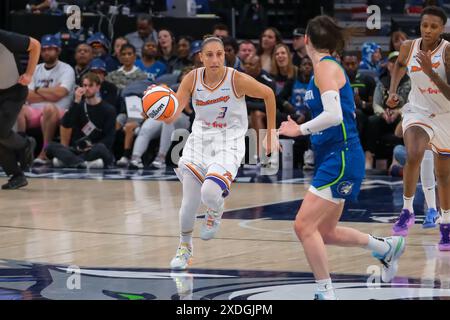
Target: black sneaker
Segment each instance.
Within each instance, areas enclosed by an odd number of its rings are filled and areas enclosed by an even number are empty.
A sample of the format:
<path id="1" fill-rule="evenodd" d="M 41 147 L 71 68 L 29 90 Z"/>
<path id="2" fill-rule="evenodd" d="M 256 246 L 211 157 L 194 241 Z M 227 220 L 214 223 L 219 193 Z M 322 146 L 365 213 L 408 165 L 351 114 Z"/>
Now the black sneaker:
<path id="1" fill-rule="evenodd" d="M 13 190 L 18 189 L 27 185 L 28 185 L 28 183 L 26 177 L 23 175 L 17 175 L 11 177 L 6 184 L 2 185 L 2 189 L 5 190 Z"/>
<path id="2" fill-rule="evenodd" d="M 26 145 L 24 149 L 20 154 L 20 158 L 19 160 L 21 168 L 24 172 L 30 169 L 33 163 L 34 157 L 34 151 L 36 146 L 36 142 L 34 138 L 32 137 L 26 137 L 26 141 L 27 139 Z"/>

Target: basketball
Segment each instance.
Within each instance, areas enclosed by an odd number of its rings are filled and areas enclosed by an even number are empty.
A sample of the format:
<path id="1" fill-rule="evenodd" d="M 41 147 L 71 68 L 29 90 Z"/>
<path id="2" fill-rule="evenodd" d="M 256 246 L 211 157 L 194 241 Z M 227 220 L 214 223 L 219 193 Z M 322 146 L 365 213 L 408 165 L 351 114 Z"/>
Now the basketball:
<path id="1" fill-rule="evenodd" d="M 171 118 L 175 113 L 178 107 L 178 101 L 175 95 L 174 91 L 167 87 L 162 85 L 149 87 L 145 92 L 142 101 L 143 113 L 148 117 L 152 119 L 162 121 L 166 119 Z"/>

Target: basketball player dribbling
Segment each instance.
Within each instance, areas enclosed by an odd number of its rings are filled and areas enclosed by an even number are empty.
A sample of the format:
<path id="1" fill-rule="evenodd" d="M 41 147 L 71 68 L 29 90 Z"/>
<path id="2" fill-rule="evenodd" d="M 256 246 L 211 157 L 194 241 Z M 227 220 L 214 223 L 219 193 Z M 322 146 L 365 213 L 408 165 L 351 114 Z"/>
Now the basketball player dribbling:
<path id="1" fill-rule="evenodd" d="M 403 209 L 397 221 L 393 227 L 393 234 L 407 236 L 408 228 L 414 224 L 415 218 L 413 204 L 419 173 L 419 167 L 426 151 L 430 145 L 434 153 L 434 157 L 441 211 L 440 225 L 441 237 L 438 248 L 442 251 L 450 251 L 450 89 L 450 44 L 441 37 L 447 22 L 446 13 L 439 7 L 430 6 L 423 10 L 421 18 L 421 38 L 406 42 L 402 45 L 392 78 L 389 98 L 387 102 L 389 107 L 395 108 L 398 103 L 397 91 L 399 80 L 408 72 L 412 85 L 408 103 L 403 108 L 403 120 L 402 124 L 407 155 L 407 160 L 404 170 L 404 204 Z M 426 221 L 436 219 L 437 217 L 426 217 Z"/>
<path id="2" fill-rule="evenodd" d="M 275 95 L 271 89 L 245 74 L 224 66 L 225 53 L 222 40 L 216 37 L 209 37 L 204 40 L 202 46 L 201 57 L 204 67 L 193 70 L 183 79 L 176 94 L 180 106 L 174 116 L 165 122 L 170 123 L 175 121 L 192 98 L 192 102 L 195 112 L 195 119 L 176 172 L 183 185 L 183 195 L 180 213 L 180 222 L 181 228 L 180 243 L 175 255 L 170 264 L 171 268 L 175 270 L 186 270 L 191 262 L 193 254 L 192 236 L 197 211 L 202 201 L 208 208 L 201 230 L 200 235 L 203 240 L 211 240 L 218 230 L 224 209 L 224 199 L 230 192 L 231 183 L 235 178 L 245 153 L 245 135 L 248 129 L 247 110 L 245 100 L 246 95 L 257 98 L 264 99 L 267 113 L 267 127 L 270 133 L 266 137 L 264 143 L 267 153 L 278 151 L 279 146 L 276 134 L 275 110 L 276 106 Z"/>
<path id="3" fill-rule="evenodd" d="M 403 237 L 376 238 L 351 228 L 337 226 L 343 211 L 345 200 L 356 200 L 365 174 L 365 157 L 360 143 L 356 122 L 354 95 L 345 71 L 332 55 L 334 51 L 339 51 L 345 46 L 345 37 L 342 29 L 329 16 L 318 16 L 308 22 L 305 40 L 308 55 L 313 60 L 314 73 L 306 92 L 305 99 L 313 119 L 299 126 L 296 122 L 289 118 L 279 129 L 279 134 L 292 137 L 311 134 L 311 142 L 316 156 L 316 167 L 313 180 L 297 215 L 295 223 L 295 231 L 303 246 L 304 251 L 317 283 L 316 300 L 335 300 L 336 296 L 330 276 L 325 244 L 346 247 L 360 247 L 373 251 L 373 256 L 381 261 L 383 265 L 381 276 L 383 281 L 388 282 L 395 276 L 398 268 L 398 260 L 404 251 L 405 242 Z"/>

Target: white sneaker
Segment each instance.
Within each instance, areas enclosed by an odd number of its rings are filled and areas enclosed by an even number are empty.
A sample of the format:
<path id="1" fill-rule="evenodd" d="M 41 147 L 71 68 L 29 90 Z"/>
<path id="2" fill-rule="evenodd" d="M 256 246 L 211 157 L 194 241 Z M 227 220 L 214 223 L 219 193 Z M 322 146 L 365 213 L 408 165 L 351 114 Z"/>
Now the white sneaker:
<path id="1" fill-rule="evenodd" d="M 116 165 L 120 167 L 124 167 L 128 166 L 130 160 L 128 160 L 130 159 L 124 156 L 122 156 L 116 163 Z"/>
<path id="2" fill-rule="evenodd" d="M 372 253 L 374 257 L 380 260 L 383 265 L 381 276 L 382 282 L 390 282 L 395 276 L 397 272 L 398 268 L 398 261 L 400 257 L 404 252 L 405 248 L 405 241 L 404 237 L 400 236 L 394 236 L 392 237 L 385 238 L 386 243 L 388 244 L 390 248 L 387 253 L 382 256 L 376 253 Z"/>
<path id="3" fill-rule="evenodd" d="M 205 218 L 202 225 L 200 233 L 200 236 L 202 240 L 209 240 L 213 238 L 217 232 L 220 226 L 222 215 L 224 210 L 223 207 L 218 211 L 213 211 L 213 210 L 208 208 L 208 209 L 205 215 Z"/>
<path id="4" fill-rule="evenodd" d="M 87 169 L 103 169 L 104 167 L 104 163 L 102 159 L 96 159 L 98 160 L 91 161 L 87 161 L 86 164 Z"/>
<path id="5" fill-rule="evenodd" d="M 36 158 L 33 160 L 33 165 L 45 165 L 50 164 L 50 160 L 46 159 Z"/>
<path id="6" fill-rule="evenodd" d="M 166 168 L 165 155 L 164 157 L 160 156 L 157 156 L 154 161 L 153 161 L 151 165 L 156 168 L 161 169 L 162 169 Z"/>
<path id="7" fill-rule="evenodd" d="M 135 160 L 131 160 L 129 166 L 130 168 L 143 169 L 144 167 L 144 166 L 141 160 L 139 159 L 133 159 Z"/>
<path id="8" fill-rule="evenodd" d="M 335 292 L 332 288 L 332 290 L 324 291 L 318 291 L 315 293 L 314 300 L 338 300 L 336 296 Z"/>
<path id="9" fill-rule="evenodd" d="M 170 263 L 170 267 L 175 270 L 186 270 L 191 263 L 192 263 L 193 249 L 188 243 L 181 243 L 177 249 L 175 257 L 172 259 Z"/>
<path id="10" fill-rule="evenodd" d="M 52 161 L 52 163 L 53 167 L 58 168 L 62 168 L 64 167 L 64 163 L 60 160 L 58 158 L 54 157 Z"/>
<path id="11" fill-rule="evenodd" d="M 176 285 L 178 295 L 180 300 L 192 300 L 193 286 L 194 279 L 193 275 L 187 272 L 171 272 L 170 276 L 174 281 Z"/>

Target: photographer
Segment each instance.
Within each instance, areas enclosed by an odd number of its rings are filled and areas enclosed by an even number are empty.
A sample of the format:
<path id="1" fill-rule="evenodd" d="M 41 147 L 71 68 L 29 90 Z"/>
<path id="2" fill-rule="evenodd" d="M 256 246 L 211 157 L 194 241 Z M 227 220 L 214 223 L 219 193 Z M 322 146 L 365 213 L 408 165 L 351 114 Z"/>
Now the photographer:
<path id="1" fill-rule="evenodd" d="M 77 167 L 100 168 L 108 167 L 113 164 L 113 156 L 111 150 L 115 136 L 115 111 L 114 107 L 103 101 L 99 95 L 101 82 L 99 78 L 96 74 L 90 72 L 82 78 L 82 87 L 77 88 L 75 95 L 75 100 L 73 105 L 63 117 L 60 129 L 61 137 L 61 143 L 51 143 L 47 149 L 47 156 L 52 159 L 54 167 Z"/>

